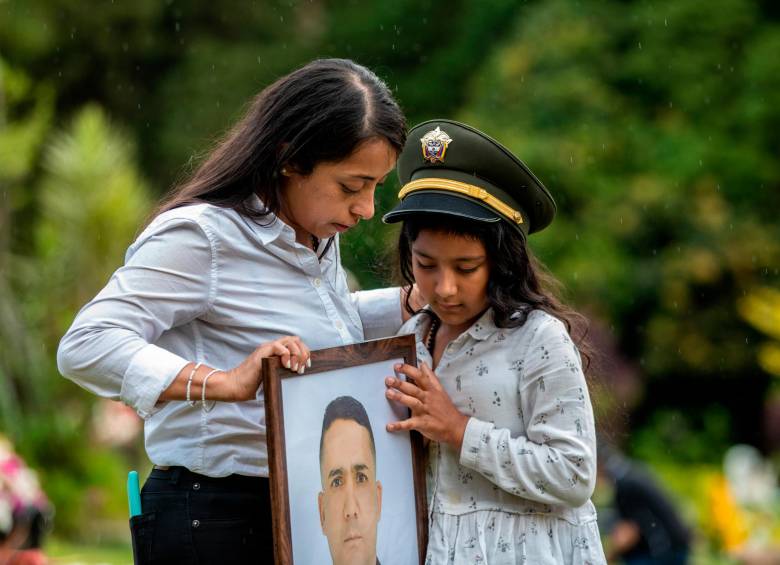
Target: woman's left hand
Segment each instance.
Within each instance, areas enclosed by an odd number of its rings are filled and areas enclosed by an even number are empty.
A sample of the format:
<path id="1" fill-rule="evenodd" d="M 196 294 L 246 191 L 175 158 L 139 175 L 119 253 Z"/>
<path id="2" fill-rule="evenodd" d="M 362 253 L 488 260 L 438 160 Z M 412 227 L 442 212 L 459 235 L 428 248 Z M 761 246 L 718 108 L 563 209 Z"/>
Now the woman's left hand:
<path id="1" fill-rule="evenodd" d="M 414 380 L 414 383 L 391 377 L 386 378 L 386 397 L 410 408 L 412 415 L 406 420 L 390 423 L 386 426 L 389 432 L 416 430 L 431 440 L 451 445 L 459 452 L 469 417 L 459 412 L 433 372 L 426 364 L 422 363 L 419 368 L 406 364 L 394 366 L 396 373 L 401 373 Z"/>

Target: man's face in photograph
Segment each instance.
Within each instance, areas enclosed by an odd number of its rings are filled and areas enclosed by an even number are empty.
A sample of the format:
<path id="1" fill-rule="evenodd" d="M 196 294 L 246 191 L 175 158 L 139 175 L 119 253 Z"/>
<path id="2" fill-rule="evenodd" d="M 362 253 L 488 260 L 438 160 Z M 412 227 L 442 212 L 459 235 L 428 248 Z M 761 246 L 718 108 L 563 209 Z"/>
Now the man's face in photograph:
<path id="1" fill-rule="evenodd" d="M 375 565 L 377 525 L 381 512 L 382 490 L 381 483 L 376 480 L 375 458 L 372 452 L 368 430 L 354 420 L 338 419 L 332 422 L 323 436 L 323 448 L 321 460 L 321 472 L 322 490 L 318 497 L 319 512 L 322 529 L 327 538 L 334 565 Z"/>

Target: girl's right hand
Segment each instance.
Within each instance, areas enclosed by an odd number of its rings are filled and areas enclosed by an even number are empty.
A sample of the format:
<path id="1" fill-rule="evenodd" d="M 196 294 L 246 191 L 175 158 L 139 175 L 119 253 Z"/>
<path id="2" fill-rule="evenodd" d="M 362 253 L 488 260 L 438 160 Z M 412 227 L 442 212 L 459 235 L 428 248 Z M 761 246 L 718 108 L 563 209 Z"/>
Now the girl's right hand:
<path id="1" fill-rule="evenodd" d="M 470 417 L 460 412 L 454 404 L 434 372 L 423 361 L 419 368 L 406 364 L 395 364 L 396 374 L 400 373 L 412 378 L 413 382 L 391 377 L 385 379 L 387 399 L 401 403 L 411 410 L 411 418 L 387 424 L 386 429 L 390 432 L 417 430 L 425 437 L 431 440 L 452 445 L 458 453 L 461 449 L 464 435 Z"/>
<path id="2" fill-rule="evenodd" d="M 279 356 L 283 367 L 303 375 L 305 368 L 311 366 L 310 359 L 311 353 L 309 349 L 298 336 L 286 336 L 284 337 L 261 345 L 257 348 L 238 366 L 231 370 L 227 371 L 225 380 L 229 387 L 231 400 L 238 401 L 253 400 L 256 396 L 257 391 L 263 384 L 262 366 L 262 359 L 268 357 Z"/>

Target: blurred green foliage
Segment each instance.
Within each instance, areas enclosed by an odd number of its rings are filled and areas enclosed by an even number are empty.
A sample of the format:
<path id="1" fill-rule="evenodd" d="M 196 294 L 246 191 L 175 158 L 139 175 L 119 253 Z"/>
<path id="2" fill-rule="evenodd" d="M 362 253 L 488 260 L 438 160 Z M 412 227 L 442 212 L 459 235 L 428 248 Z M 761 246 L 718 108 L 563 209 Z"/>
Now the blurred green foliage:
<path id="1" fill-rule="evenodd" d="M 122 513 L 126 499 L 116 480 L 127 471 L 127 459 L 91 442 L 91 400 L 58 376 L 54 355 L 57 344 L 79 307 L 96 293 L 123 257 L 126 247 L 151 206 L 148 194 L 134 160 L 134 144 L 97 106 L 85 105 L 63 129 L 53 126 L 52 89 L 46 85 L 36 88 L 24 73 L 3 63 L 7 126 L 0 131 L 0 159 L 2 165 L 3 237 L 0 253 L 0 382 L 0 418 L 3 432 L 9 435 L 30 463 L 41 469 L 43 482 L 58 511 L 57 526 L 62 533 L 82 533 L 102 515 Z"/>
<path id="2" fill-rule="evenodd" d="M 632 438 L 633 453 L 639 460 L 650 461 L 657 465 L 670 464 L 686 465 L 709 464 L 716 467 L 720 462 L 723 454 L 730 445 L 730 419 L 727 410 L 717 405 L 711 405 L 702 410 L 691 413 L 682 409 L 659 409 L 653 413 L 646 426 L 636 430 Z"/>
<path id="3" fill-rule="evenodd" d="M 239 115 L 250 97 L 278 76 L 317 56 L 348 56 L 376 70 L 394 90 L 411 123 L 439 116 L 459 118 L 487 131 L 517 153 L 553 192 L 560 210 L 552 228 L 530 240 L 535 251 L 566 284 L 571 301 L 605 323 L 617 340 L 619 353 L 639 368 L 647 386 L 634 433 L 634 452 L 650 459 L 716 463 L 731 441 L 765 442 L 761 416 L 769 378 L 756 361 L 760 324 L 745 322 L 736 305 L 758 288 L 780 289 L 780 161 L 780 13 L 772 3 L 741 0 L 579 1 L 480 1 L 340 0 L 186 3 L 173 0 L 75 4 L 64 0 L 6 0 L 0 4 L 0 423 L 23 453 L 49 472 L 62 523 L 75 527 L 84 507 L 68 498 L 80 484 L 105 485 L 116 478 L 92 475 L 87 462 L 103 457 L 83 430 L 89 419 L 91 397 L 57 376 L 54 357 L 57 342 L 78 308 L 105 283 L 155 200 L 187 172 Z M 344 237 L 343 259 L 365 287 L 387 282 L 395 232 L 376 219 L 362 224 Z M 395 202 L 398 182 L 392 177 L 378 193 L 377 217 Z M 723 382 L 733 391 L 751 391 L 723 397 Z M 100 466 L 119 469 L 121 458 Z"/>
<path id="4" fill-rule="evenodd" d="M 772 339 L 760 344 L 757 352 L 759 362 L 763 369 L 777 377 L 780 377 L 780 290 L 769 288 L 755 288 L 738 301 L 738 308 L 741 315 L 752 325 Z"/>
<path id="5" fill-rule="evenodd" d="M 460 116 L 484 126 L 526 159 L 557 196 L 560 213 L 554 228 L 535 239 L 540 254 L 567 283 L 578 302 L 592 304 L 615 325 L 623 350 L 640 360 L 645 371 L 653 377 L 673 378 L 677 374 L 750 378 L 756 367 L 749 348 L 743 346 L 752 333 L 736 316 L 735 301 L 755 280 L 777 285 L 780 262 L 780 227 L 776 220 L 780 202 L 776 136 L 780 113 L 766 109 L 766 99 L 777 101 L 780 90 L 760 88 L 753 69 L 761 68 L 773 76 L 780 74 L 780 59 L 765 50 L 769 36 L 780 40 L 780 27 L 764 18 L 753 2 L 726 0 L 715 2 L 594 3 L 544 2 L 530 8 L 515 30 L 475 78 L 473 92 Z M 761 120 L 752 120 L 760 104 Z"/>

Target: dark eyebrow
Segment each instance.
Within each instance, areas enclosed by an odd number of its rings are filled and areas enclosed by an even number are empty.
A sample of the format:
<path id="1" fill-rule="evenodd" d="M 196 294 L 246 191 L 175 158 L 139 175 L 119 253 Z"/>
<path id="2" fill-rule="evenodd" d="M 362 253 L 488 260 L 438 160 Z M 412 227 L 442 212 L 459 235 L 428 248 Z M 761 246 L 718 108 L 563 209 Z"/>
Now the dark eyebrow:
<path id="1" fill-rule="evenodd" d="M 475 261 L 485 259 L 485 255 L 478 256 L 471 256 L 459 257 L 455 258 L 455 261 Z M 412 248 L 413 253 L 421 256 L 427 259 L 435 260 L 435 258 L 421 251 Z"/>
<path id="2" fill-rule="evenodd" d="M 365 464 L 360 463 L 353 465 L 353 467 L 352 467 L 354 471 L 361 471 L 368 470 L 369 466 Z"/>
<path id="3" fill-rule="evenodd" d="M 340 476 L 344 475 L 343 468 L 338 468 L 331 470 L 328 475 L 328 478 L 331 478 L 335 476 Z"/>
<path id="4" fill-rule="evenodd" d="M 356 174 L 352 175 L 348 175 L 353 178 L 357 178 L 368 181 L 373 181 L 377 180 L 376 178 L 369 175 L 365 175 Z M 386 174 L 382 179 L 378 181 L 379 184 L 384 183 L 387 179 L 388 174 L 387 176 Z"/>

